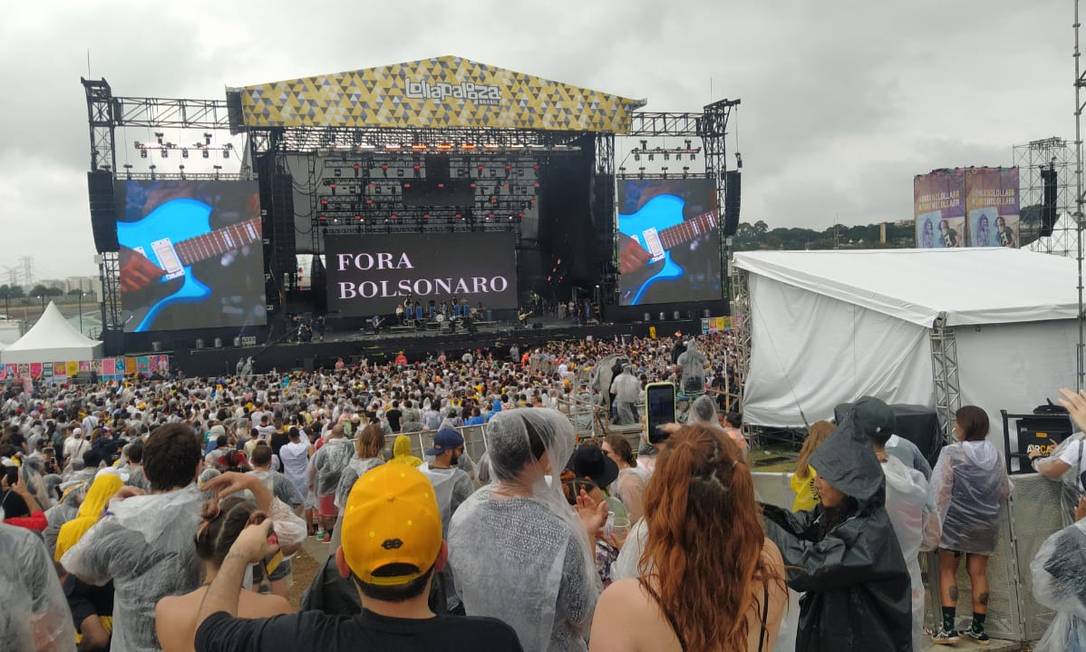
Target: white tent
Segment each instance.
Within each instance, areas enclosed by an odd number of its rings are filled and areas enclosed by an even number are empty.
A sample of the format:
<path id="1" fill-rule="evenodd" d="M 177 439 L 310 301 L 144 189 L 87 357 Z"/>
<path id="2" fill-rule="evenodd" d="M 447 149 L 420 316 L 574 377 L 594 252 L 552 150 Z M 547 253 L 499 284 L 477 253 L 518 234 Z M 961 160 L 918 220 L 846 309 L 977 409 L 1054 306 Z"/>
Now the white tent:
<path id="1" fill-rule="evenodd" d="M 85 337 L 66 320 L 54 303 L 51 302 L 33 327 L 17 341 L 0 352 L 0 362 L 5 363 L 54 362 L 89 360 L 101 357 L 102 349 L 102 342 Z"/>
<path id="2" fill-rule="evenodd" d="M 876 395 L 887 402 L 936 406 L 931 337 L 936 319 L 942 314 L 956 341 L 962 405 L 980 405 L 991 418 L 990 438 L 1002 445 L 1001 409 L 1027 413 L 1050 397 L 1056 399 L 1059 387 L 1075 387 L 1075 356 L 1078 334 L 1075 260 L 1014 249 L 981 248 L 941 250 L 896 250 L 736 253 L 735 266 L 746 271 L 750 300 L 751 355 L 745 391 L 744 420 L 754 425 L 796 426 L 831 417 L 834 405 L 865 395 Z"/>

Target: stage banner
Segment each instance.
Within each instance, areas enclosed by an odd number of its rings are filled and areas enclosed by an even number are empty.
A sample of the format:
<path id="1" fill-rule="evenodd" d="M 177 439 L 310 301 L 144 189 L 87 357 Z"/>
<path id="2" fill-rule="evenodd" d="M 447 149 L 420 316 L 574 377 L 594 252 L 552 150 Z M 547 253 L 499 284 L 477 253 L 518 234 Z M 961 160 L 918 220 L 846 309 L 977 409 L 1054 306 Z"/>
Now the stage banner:
<path id="1" fill-rule="evenodd" d="M 66 365 L 62 362 L 56 362 L 52 363 L 53 369 L 53 373 L 54 377 L 59 377 L 63 378 L 67 377 Z"/>
<path id="2" fill-rule="evenodd" d="M 965 246 L 964 175 L 961 169 L 942 169 L 914 177 L 914 209 L 916 244 L 917 248 L 952 248 Z"/>
<path id="3" fill-rule="evenodd" d="M 7 366 L 0 365 L 0 381 L 4 381 L 8 379 L 8 370 Z"/>
<path id="4" fill-rule="evenodd" d="M 116 358 L 104 358 L 101 362 L 101 375 L 109 377 L 114 377 L 116 374 Z"/>
<path id="5" fill-rule="evenodd" d="M 643 106 L 645 102 L 573 86 L 452 56 L 445 56 L 352 71 L 255 85 L 226 91 L 228 98 L 239 96 L 243 123 L 250 127 L 288 127 L 473 128 L 524 129 L 626 133 L 630 130 L 632 111 Z"/>
<path id="6" fill-rule="evenodd" d="M 90 367 L 92 372 L 97 373 L 95 374 L 102 375 L 102 359 L 94 359 L 91 363 Z"/>
<path id="7" fill-rule="evenodd" d="M 48 380 L 52 380 L 54 377 L 53 370 L 54 372 L 53 363 L 44 363 L 42 371 L 42 377 Z"/>
<path id="8" fill-rule="evenodd" d="M 124 357 L 124 375 L 128 376 L 137 374 L 137 362 L 136 358 L 132 357 Z"/>
<path id="9" fill-rule="evenodd" d="M 148 356 L 139 356 L 137 359 L 137 372 L 140 376 L 145 377 L 150 375 L 150 361 Z"/>
<path id="10" fill-rule="evenodd" d="M 262 325 L 266 323 L 262 233 L 258 185 L 256 181 L 117 180 L 115 194 L 118 213 L 116 225 L 119 251 L 122 317 L 125 332 L 135 332 Z"/>
<path id="11" fill-rule="evenodd" d="M 85 360 L 81 360 L 78 364 L 78 370 L 80 373 L 91 372 L 91 361 Z"/>
<path id="12" fill-rule="evenodd" d="M 43 367 L 42 363 L 38 362 L 30 363 L 30 374 L 33 379 L 41 379 L 43 372 Z"/>
<path id="13" fill-rule="evenodd" d="M 66 374 L 69 378 L 73 378 L 78 374 L 79 370 L 79 366 L 78 361 L 66 361 Z"/>
<path id="14" fill-rule="evenodd" d="M 965 169 L 965 203 L 970 247 L 1018 247 L 1020 222 L 1019 191 L 1019 171 L 1018 167 L 1004 168 L 981 167 Z"/>
<path id="15" fill-rule="evenodd" d="M 19 377 L 25 379 L 29 379 L 30 375 L 30 367 L 29 363 L 19 363 L 18 368 L 18 373 Z"/>
<path id="16" fill-rule="evenodd" d="M 169 361 L 169 355 L 161 354 L 163 355 L 151 356 L 151 373 L 153 374 L 168 375 L 170 366 Z"/>
<path id="17" fill-rule="evenodd" d="M 661 180 L 626 179 L 618 181 L 616 246 L 619 260 L 619 305 L 632 306 L 722 299 L 722 291 L 718 203 L 716 187 L 712 179 L 683 179 Z"/>
<path id="18" fill-rule="evenodd" d="M 517 286 L 514 235 L 508 232 L 458 232 L 454 233 L 414 233 L 359 235 L 327 235 L 325 239 L 327 267 L 327 302 L 329 311 L 344 316 L 365 316 L 392 315 L 405 301 L 420 302 L 425 307 L 454 301 L 474 308 L 517 309 Z"/>
<path id="19" fill-rule="evenodd" d="M 14 379 L 19 377 L 17 365 L 13 364 L 5 364 L 4 367 L 6 375 L 9 379 Z"/>

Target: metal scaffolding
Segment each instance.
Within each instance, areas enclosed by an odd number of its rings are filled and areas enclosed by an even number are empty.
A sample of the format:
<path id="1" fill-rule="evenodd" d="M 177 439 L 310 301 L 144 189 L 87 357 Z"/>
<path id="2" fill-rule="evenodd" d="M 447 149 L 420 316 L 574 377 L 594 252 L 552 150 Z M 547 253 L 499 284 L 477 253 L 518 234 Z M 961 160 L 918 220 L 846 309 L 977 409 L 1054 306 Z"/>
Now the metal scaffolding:
<path id="1" fill-rule="evenodd" d="M 1014 146 L 1013 151 L 1014 165 L 1019 168 L 1020 204 L 1022 211 L 1036 210 L 1043 204 L 1044 186 L 1041 170 L 1049 167 L 1056 172 L 1056 203 L 1057 217 L 1072 213 L 1073 201 L 1072 179 L 1073 159 L 1073 150 L 1066 139 L 1052 137 Z M 1056 227 L 1050 237 L 1038 241 L 1041 223 L 1039 219 L 1028 224 L 1021 221 L 1020 243 L 1028 244 L 1037 240 L 1039 247 L 1032 250 L 1059 254 L 1063 253 L 1059 244 L 1074 242 L 1075 230 L 1066 227 L 1067 222 L 1061 223 L 1057 220 Z"/>
<path id="2" fill-rule="evenodd" d="M 946 313 L 942 312 L 936 317 L 929 335 L 931 352 L 936 409 L 945 440 L 949 442 L 953 441 L 952 431 L 956 413 L 961 406 L 961 398 L 956 340 L 954 330 L 946 325 Z"/>

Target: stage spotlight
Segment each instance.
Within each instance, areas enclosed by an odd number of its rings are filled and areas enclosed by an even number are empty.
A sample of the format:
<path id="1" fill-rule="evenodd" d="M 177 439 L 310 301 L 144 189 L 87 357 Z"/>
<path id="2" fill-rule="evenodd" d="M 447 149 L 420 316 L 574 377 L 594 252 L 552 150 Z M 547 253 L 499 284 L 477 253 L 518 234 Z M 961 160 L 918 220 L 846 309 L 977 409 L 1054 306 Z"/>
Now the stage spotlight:
<path id="1" fill-rule="evenodd" d="M 662 166 L 662 174 L 664 179 L 667 179 L 668 175 L 668 169 L 670 169 L 666 166 Z"/>
<path id="2" fill-rule="evenodd" d="M 684 179 L 688 178 L 689 171 L 689 167 L 687 166 L 683 166 L 682 169 L 683 170 L 682 175 Z"/>
<path id="3" fill-rule="evenodd" d="M 152 181 L 156 179 L 156 168 L 157 166 L 153 164 L 152 163 L 149 167 L 150 172 Z"/>
<path id="4" fill-rule="evenodd" d="M 666 161 L 670 160 L 670 157 L 669 152 L 665 151 L 664 154 L 664 160 Z"/>
<path id="5" fill-rule="evenodd" d="M 202 149 L 202 158 L 207 159 L 210 157 L 210 152 L 206 149 Z"/>
<path id="6" fill-rule="evenodd" d="M 189 158 L 189 152 L 187 148 L 182 148 L 181 150 L 181 154 L 182 158 L 186 159 Z"/>
<path id="7" fill-rule="evenodd" d="M 640 140 L 640 144 L 641 148 L 643 151 L 647 149 L 647 140 Z"/>
<path id="8" fill-rule="evenodd" d="M 130 164 L 124 164 L 125 174 L 126 172 L 126 178 L 131 181 L 132 175 L 132 167 L 134 167 Z"/>
<path id="9" fill-rule="evenodd" d="M 340 177 L 341 175 L 341 169 L 339 168 L 334 168 L 333 173 L 334 177 Z"/>
<path id="10" fill-rule="evenodd" d="M 148 154 L 146 149 L 140 149 L 140 158 L 144 158 L 144 159 L 148 158 Z"/>
<path id="11" fill-rule="evenodd" d="M 648 153 L 648 159 L 650 162 L 654 160 L 654 156 L 651 152 L 649 155 Z"/>
<path id="12" fill-rule="evenodd" d="M 157 140 L 158 144 L 163 144 L 163 139 L 164 135 L 163 132 L 154 132 L 154 134 Z"/>
<path id="13" fill-rule="evenodd" d="M 230 150 L 225 148 L 223 150 L 223 158 L 225 159 L 229 159 L 230 157 Z"/>
<path id="14" fill-rule="evenodd" d="M 687 139 L 684 140 L 686 150 L 690 150 L 691 148 L 691 140 Z"/>
<path id="15" fill-rule="evenodd" d="M 635 153 L 634 156 L 634 160 L 638 162 L 640 161 L 640 157 L 641 158 L 639 153 Z"/>
<path id="16" fill-rule="evenodd" d="M 620 174 L 624 174 L 626 172 L 626 168 L 621 166 L 619 168 L 619 172 Z"/>
<path id="17" fill-rule="evenodd" d="M 203 135 L 205 139 L 205 144 L 210 146 L 212 138 L 212 134 L 210 133 L 204 133 Z"/>
<path id="18" fill-rule="evenodd" d="M 735 154 L 737 165 L 737 169 L 742 169 L 743 165 L 743 163 L 741 153 L 737 152 Z"/>

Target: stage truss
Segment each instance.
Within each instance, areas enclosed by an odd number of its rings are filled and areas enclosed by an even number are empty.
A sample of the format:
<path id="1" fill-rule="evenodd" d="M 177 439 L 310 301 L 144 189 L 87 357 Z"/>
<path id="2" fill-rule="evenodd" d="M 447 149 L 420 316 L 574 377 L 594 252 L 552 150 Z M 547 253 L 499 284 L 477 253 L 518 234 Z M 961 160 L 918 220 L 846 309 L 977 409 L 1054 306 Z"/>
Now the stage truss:
<path id="1" fill-rule="evenodd" d="M 1019 241 L 1027 244 L 1037 241 L 1040 248 L 1031 249 L 1065 256 L 1072 255 L 1076 246 L 1077 229 L 1066 221 L 1061 222 L 1058 217 L 1073 213 L 1074 193 L 1072 186 L 1072 175 L 1074 168 L 1074 152 L 1069 142 L 1061 138 L 1053 137 L 1013 146 L 1013 164 L 1019 168 L 1020 210 L 1030 207 L 1039 207 L 1043 204 L 1044 186 L 1041 174 L 1041 169 L 1051 167 L 1057 173 L 1056 198 L 1057 222 L 1050 237 L 1040 240 L 1040 224 L 1039 220 L 1027 231 L 1024 222 Z"/>
<path id="2" fill-rule="evenodd" d="M 931 351 L 936 412 L 939 419 L 945 441 L 949 443 L 953 442 L 953 426 L 955 422 L 957 410 L 961 407 L 961 397 L 956 340 L 954 329 L 947 326 L 945 313 L 939 313 L 933 324 L 929 336 Z"/>
<path id="3" fill-rule="evenodd" d="M 469 231 L 520 230 L 518 226 L 539 196 L 521 190 L 516 180 L 508 180 L 499 191 L 486 196 L 485 203 L 468 211 L 435 207 L 393 208 L 397 196 L 384 188 L 403 180 L 382 178 L 371 171 L 388 167 L 390 161 L 410 157 L 416 164 L 429 154 L 484 160 L 512 169 L 531 164 L 536 172 L 554 158 L 581 154 L 586 146 L 592 148 L 592 175 L 590 181 L 590 210 L 593 227 L 613 232 L 615 196 L 615 135 L 608 133 L 514 129 L 305 128 L 245 128 L 240 125 L 240 107 L 233 107 L 225 100 L 114 96 L 107 81 L 81 79 L 87 102 L 91 171 L 110 171 L 116 179 L 166 179 L 221 180 L 252 179 L 258 158 L 272 155 L 276 177 L 284 174 L 283 155 L 304 155 L 314 158 L 335 159 L 372 172 L 358 177 L 367 186 L 345 201 L 340 193 L 312 193 L 309 234 L 311 251 L 321 253 L 321 233 Z M 137 172 L 117 169 L 117 132 L 128 128 L 221 131 L 247 135 L 247 146 L 240 173 L 208 172 Z M 681 136 L 701 139 L 706 176 L 714 179 L 721 207 L 725 201 L 724 173 L 727 169 L 725 140 L 729 117 L 740 101 L 724 99 L 707 105 L 702 112 L 633 112 L 630 132 L 621 136 Z M 103 292 L 103 330 L 122 331 L 118 252 L 99 252 Z M 605 295 L 613 299 L 617 288 L 617 259 L 615 255 L 600 273 Z M 328 190 L 338 177 L 323 177 L 312 163 L 311 178 L 316 186 Z M 725 278 L 727 247 L 722 233 L 721 278 Z M 491 184 L 492 179 L 481 179 L 475 183 Z M 159 146 L 147 144 L 152 152 Z"/>

